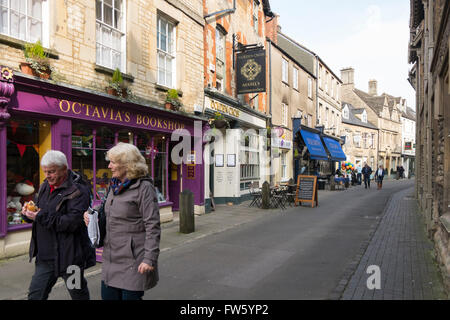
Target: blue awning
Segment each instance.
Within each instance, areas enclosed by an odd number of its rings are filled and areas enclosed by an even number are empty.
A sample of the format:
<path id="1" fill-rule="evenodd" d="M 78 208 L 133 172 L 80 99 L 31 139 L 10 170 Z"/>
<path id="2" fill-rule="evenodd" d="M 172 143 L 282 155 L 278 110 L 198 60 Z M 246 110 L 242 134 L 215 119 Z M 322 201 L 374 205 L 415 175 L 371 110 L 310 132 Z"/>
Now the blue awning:
<path id="1" fill-rule="evenodd" d="M 321 141 L 319 134 L 317 133 L 312 132 L 304 130 L 300 130 L 303 139 L 305 143 L 310 154 L 310 158 L 312 159 L 319 160 L 328 160 L 328 156 Z"/>
<path id="2" fill-rule="evenodd" d="M 331 138 L 325 137 L 323 137 L 323 139 L 327 148 L 330 153 L 332 162 L 333 161 L 344 161 L 346 160 L 346 156 L 341 147 L 341 146 L 338 141 L 335 140 Z"/>

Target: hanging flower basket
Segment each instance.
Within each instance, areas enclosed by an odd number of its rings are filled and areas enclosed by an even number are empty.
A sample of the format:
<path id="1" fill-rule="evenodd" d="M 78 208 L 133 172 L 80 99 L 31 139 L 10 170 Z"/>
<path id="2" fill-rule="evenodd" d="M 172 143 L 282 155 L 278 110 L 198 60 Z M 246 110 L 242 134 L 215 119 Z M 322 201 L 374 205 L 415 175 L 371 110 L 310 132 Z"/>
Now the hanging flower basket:
<path id="1" fill-rule="evenodd" d="M 226 120 L 215 120 L 214 123 L 215 128 L 220 129 L 221 129 L 227 126 L 227 124 L 228 124 Z"/>

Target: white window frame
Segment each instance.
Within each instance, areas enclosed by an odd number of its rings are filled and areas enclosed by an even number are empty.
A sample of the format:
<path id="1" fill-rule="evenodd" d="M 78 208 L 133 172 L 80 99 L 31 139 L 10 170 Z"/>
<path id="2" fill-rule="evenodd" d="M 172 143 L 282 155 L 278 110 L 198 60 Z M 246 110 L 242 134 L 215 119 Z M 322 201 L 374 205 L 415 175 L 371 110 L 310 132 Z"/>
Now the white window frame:
<path id="1" fill-rule="evenodd" d="M 226 35 L 221 29 L 217 28 L 216 29 L 216 62 L 215 60 L 216 66 L 215 70 L 216 72 L 216 87 L 219 91 L 223 92 L 225 91 L 226 67 L 226 45 L 225 43 L 226 39 Z M 222 63 L 222 67 L 218 66 Z"/>
<path id="2" fill-rule="evenodd" d="M 288 125 L 288 106 L 284 103 L 282 103 L 282 125 L 287 127 Z"/>
<path id="3" fill-rule="evenodd" d="M 108 24 L 104 22 L 104 0 L 96 0 L 95 6 L 99 1 L 101 4 L 101 20 L 96 18 L 96 64 L 110 69 L 114 69 L 119 68 L 121 72 L 126 73 L 126 7 L 125 0 L 120 0 L 121 6 L 119 10 L 122 16 L 120 27 L 119 25 L 120 29 Z M 101 37 L 102 33 L 98 34 L 100 28 L 110 29 L 111 33 L 117 33 L 121 36 L 120 41 L 120 51 L 118 48 L 114 48 L 113 39 L 111 34 L 111 42 L 110 46 L 107 46 L 104 41 L 99 41 L 99 37 Z M 101 50 L 101 47 L 105 47 L 111 49 L 111 54 L 108 63 L 99 60 L 98 55 L 98 50 Z M 112 64 L 112 52 L 114 51 L 120 53 L 120 65 L 118 66 Z M 116 12 L 115 1 L 112 1 L 112 13 L 113 11 L 112 21 L 114 21 L 114 16 Z"/>
<path id="4" fill-rule="evenodd" d="M 25 2 L 25 14 L 21 15 L 25 17 L 25 34 L 16 36 L 12 34 L 11 29 L 11 12 L 17 12 L 16 10 L 11 8 L 11 2 L 15 1 L 16 4 L 18 0 L 6 0 L 6 7 L 0 5 L 0 9 L 4 8 L 7 16 L 6 23 L 6 32 L 0 32 L 0 33 L 10 37 L 28 42 L 35 42 L 39 39 L 44 47 L 49 48 L 49 5 L 48 0 L 43 0 L 41 3 L 41 17 L 42 18 L 38 19 L 32 16 L 28 15 L 28 1 Z M 41 23 L 41 33 L 39 37 L 35 38 L 30 38 L 29 21 L 30 19 L 34 19 Z M 0 21 L 4 21 L 3 20 L 2 12 L 0 10 Z M 21 14 L 19 11 L 18 13 L 19 17 Z"/>
<path id="5" fill-rule="evenodd" d="M 310 114 L 308 114 L 307 119 L 307 125 L 308 127 L 312 127 L 312 117 L 314 117 Z"/>
<path id="6" fill-rule="evenodd" d="M 345 106 L 343 110 L 343 118 L 348 119 L 349 119 L 349 110 L 347 106 Z"/>
<path id="7" fill-rule="evenodd" d="M 313 99 L 312 86 L 312 80 L 309 76 L 308 78 L 308 98 Z"/>
<path id="8" fill-rule="evenodd" d="M 286 181 L 288 179 L 287 172 L 286 152 L 281 152 L 281 179 L 282 181 Z"/>
<path id="9" fill-rule="evenodd" d="M 299 72 L 298 68 L 294 67 L 293 68 L 293 88 L 297 90 L 299 90 L 298 79 Z"/>
<path id="10" fill-rule="evenodd" d="M 167 22 L 166 39 L 166 50 L 161 49 L 159 41 L 160 38 L 157 34 L 157 82 L 160 85 L 171 88 L 175 88 L 177 83 L 176 74 L 177 59 L 176 58 L 176 45 L 177 47 L 176 38 L 176 26 L 175 22 L 170 19 L 166 16 L 158 12 L 157 19 L 157 33 L 160 33 L 160 29 L 161 21 Z M 159 57 L 160 55 L 164 56 L 166 65 L 166 59 L 171 59 L 172 61 L 171 79 L 172 80 L 170 84 L 167 80 L 164 82 L 160 79 L 160 61 Z M 172 35 L 173 39 L 169 39 L 169 28 L 172 28 Z M 166 77 L 167 75 L 167 70 L 165 69 L 163 70 L 166 71 Z"/>
<path id="11" fill-rule="evenodd" d="M 329 94 L 328 89 L 328 78 L 329 74 L 328 71 L 325 71 L 325 91 L 328 95 Z"/>
<path id="12" fill-rule="evenodd" d="M 284 58 L 282 58 L 282 81 L 286 83 L 288 83 L 288 77 L 289 71 L 288 73 L 289 67 L 289 61 Z"/>

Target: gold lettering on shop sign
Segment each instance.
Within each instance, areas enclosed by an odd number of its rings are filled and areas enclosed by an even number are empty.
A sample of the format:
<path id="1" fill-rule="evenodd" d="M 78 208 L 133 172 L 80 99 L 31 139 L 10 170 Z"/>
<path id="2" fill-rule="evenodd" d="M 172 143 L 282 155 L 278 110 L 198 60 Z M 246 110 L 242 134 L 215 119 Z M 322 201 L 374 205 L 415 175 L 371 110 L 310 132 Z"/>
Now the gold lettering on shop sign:
<path id="1" fill-rule="evenodd" d="M 100 118 L 100 114 L 97 106 L 96 106 L 93 113 L 92 117 L 94 117 L 95 114 L 97 114 L 97 118 Z"/>
<path id="2" fill-rule="evenodd" d="M 67 113 L 65 112 L 69 112 L 70 108 L 70 104 L 69 102 L 65 100 L 61 100 L 59 106 L 61 111 Z M 65 102 L 67 106 L 67 107 L 66 111 L 63 107 L 63 103 Z"/>
<path id="3" fill-rule="evenodd" d="M 216 101 L 211 100 L 211 108 L 214 110 L 225 113 L 229 115 L 231 115 L 235 117 L 239 117 L 240 113 L 241 112 L 237 109 L 226 105 Z"/>
<path id="4" fill-rule="evenodd" d="M 72 105 L 72 110 L 74 114 L 80 114 L 81 112 L 81 107 L 80 103 L 76 102 L 75 101 Z M 79 112 L 75 111 L 75 106 L 77 103 L 80 107 L 79 111 L 77 111 Z"/>
<path id="5" fill-rule="evenodd" d="M 130 113 L 129 112 L 125 112 L 125 119 L 126 117 L 125 122 L 129 123 L 130 121 Z"/>

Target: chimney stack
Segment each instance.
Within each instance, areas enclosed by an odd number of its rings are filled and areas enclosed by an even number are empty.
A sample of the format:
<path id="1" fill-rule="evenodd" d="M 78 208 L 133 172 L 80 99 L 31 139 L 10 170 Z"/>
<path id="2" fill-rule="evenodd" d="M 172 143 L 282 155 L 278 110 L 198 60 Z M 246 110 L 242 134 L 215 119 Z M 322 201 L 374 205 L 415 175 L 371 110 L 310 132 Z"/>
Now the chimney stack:
<path id="1" fill-rule="evenodd" d="M 369 80 L 369 92 L 368 90 L 369 95 L 373 96 L 377 96 L 377 80 Z"/>
<path id="2" fill-rule="evenodd" d="M 348 67 L 350 68 L 341 69 L 341 80 L 343 81 L 343 85 L 347 85 L 351 86 L 352 89 L 354 89 L 354 70 L 352 67 Z"/>

